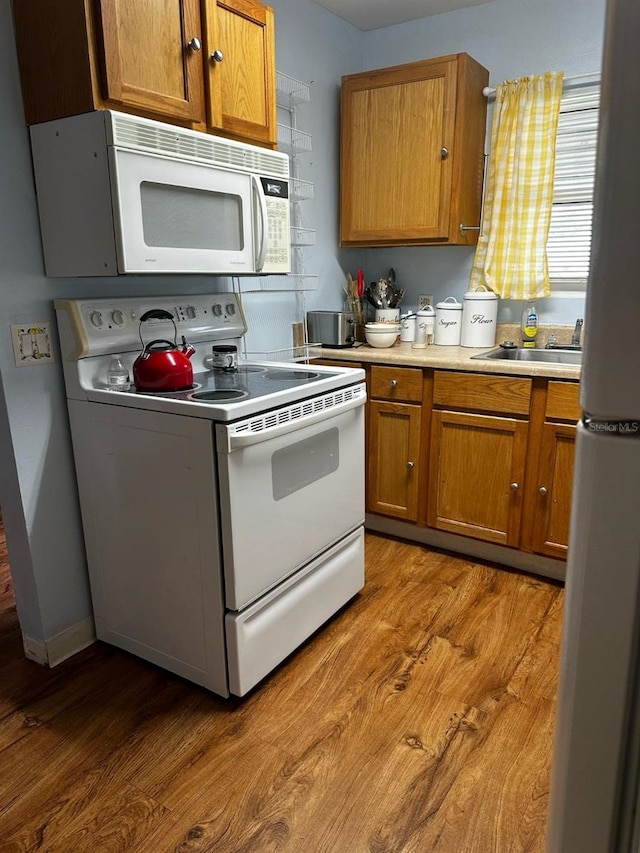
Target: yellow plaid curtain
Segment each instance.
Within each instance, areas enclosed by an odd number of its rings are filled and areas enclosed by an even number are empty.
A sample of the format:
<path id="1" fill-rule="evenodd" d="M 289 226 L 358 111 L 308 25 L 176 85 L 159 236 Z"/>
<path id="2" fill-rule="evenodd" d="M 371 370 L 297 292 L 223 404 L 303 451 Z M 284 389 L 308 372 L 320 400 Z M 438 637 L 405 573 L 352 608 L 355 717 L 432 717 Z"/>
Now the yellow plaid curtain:
<path id="1" fill-rule="evenodd" d="M 490 161 L 483 215 L 483 231 L 479 238 L 470 280 L 470 290 L 484 284 L 502 298 L 527 299 L 549 296 L 550 290 L 546 248 L 553 195 L 556 135 L 562 90 L 563 72 L 548 72 L 541 76 L 525 77 L 497 85 L 492 127 Z"/>

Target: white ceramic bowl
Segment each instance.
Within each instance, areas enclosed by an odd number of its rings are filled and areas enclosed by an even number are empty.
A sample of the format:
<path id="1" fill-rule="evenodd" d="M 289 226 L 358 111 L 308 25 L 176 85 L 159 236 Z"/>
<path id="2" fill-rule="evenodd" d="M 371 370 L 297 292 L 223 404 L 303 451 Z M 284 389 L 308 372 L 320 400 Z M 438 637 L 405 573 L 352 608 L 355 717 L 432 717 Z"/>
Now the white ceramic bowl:
<path id="1" fill-rule="evenodd" d="M 398 324 L 391 324 L 387 322 L 382 323 L 378 322 L 376 323 L 369 323 L 365 324 L 365 337 L 368 344 L 373 347 L 382 348 L 387 348 L 393 346 L 398 339 L 402 327 Z"/>

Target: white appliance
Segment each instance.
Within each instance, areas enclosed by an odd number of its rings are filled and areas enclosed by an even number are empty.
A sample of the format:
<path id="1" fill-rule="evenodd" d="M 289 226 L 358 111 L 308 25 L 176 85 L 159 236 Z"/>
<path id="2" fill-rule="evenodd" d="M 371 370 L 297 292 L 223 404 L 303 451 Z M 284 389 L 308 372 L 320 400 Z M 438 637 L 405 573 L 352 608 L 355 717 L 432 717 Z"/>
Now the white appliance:
<path id="1" fill-rule="evenodd" d="M 237 370 L 216 369 L 211 346 L 239 345 L 246 329 L 238 297 L 230 294 L 56 301 L 56 306 L 97 636 L 224 696 L 245 694 L 362 588 L 364 581 L 364 370 L 312 365 L 239 362 Z M 130 369 L 140 350 L 139 317 L 153 307 L 171 311 L 178 330 L 194 347 L 194 387 L 186 391 L 155 393 L 107 390 L 106 369 L 115 352 Z M 171 320 L 146 320 L 156 338 L 174 337 Z"/>
<path id="2" fill-rule="evenodd" d="M 640 28 L 640 4 L 635 0 L 608 0 L 605 40 L 592 259 L 587 295 L 585 358 L 580 392 L 585 419 L 579 428 L 572 522 L 568 561 L 564 631 L 547 847 L 548 853 L 623 853 L 640 850 L 640 398 L 637 380 L 640 367 L 640 292 L 637 279 L 640 268 L 640 107 L 640 53 L 636 42 Z"/>
<path id="3" fill-rule="evenodd" d="M 34 125 L 30 128 L 33 162 L 46 273 L 50 276 L 100 276 L 131 273 L 189 273 L 232 274 L 285 273 L 290 271 L 289 159 L 285 154 L 132 115 L 103 110 Z"/>

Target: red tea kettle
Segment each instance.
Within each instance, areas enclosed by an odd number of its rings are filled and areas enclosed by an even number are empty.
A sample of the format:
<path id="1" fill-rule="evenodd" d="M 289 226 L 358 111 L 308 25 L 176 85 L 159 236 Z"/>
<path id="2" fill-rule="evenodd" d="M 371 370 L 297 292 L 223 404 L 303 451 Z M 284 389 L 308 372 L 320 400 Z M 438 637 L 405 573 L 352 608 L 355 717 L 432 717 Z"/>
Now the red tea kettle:
<path id="1" fill-rule="evenodd" d="M 190 360 L 195 351 L 182 335 L 182 346 L 177 345 L 177 328 L 172 314 L 164 309 L 151 309 L 143 314 L 140 319 L 140 338 L 143 349 L 133 364 L 133 380 L 137 391 L 177 391 L 190 388 L 193 384 L 193 370 Z M 150 319 L 171 320 L 174 327 L 174 342 L 158 338 L 145 345 L 142 338 L 142 323 Z"/>

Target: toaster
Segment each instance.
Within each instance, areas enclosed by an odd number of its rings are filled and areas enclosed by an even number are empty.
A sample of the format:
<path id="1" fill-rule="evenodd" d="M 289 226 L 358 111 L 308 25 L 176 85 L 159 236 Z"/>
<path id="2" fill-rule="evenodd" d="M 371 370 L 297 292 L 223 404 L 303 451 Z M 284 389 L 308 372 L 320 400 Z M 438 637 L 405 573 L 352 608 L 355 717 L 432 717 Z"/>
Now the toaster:
<path id="1" fill-rule="evenodd" d="M 355 340 L 355 315 L 350 312 L 325 310 L 327 311 L 307 311 L 307 327 L 309 344 L 320 344 L 325 347 L 336 348 L 342 348 L 351 347 Z"/>

